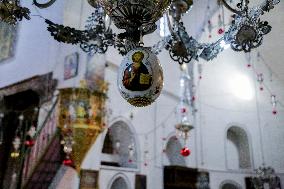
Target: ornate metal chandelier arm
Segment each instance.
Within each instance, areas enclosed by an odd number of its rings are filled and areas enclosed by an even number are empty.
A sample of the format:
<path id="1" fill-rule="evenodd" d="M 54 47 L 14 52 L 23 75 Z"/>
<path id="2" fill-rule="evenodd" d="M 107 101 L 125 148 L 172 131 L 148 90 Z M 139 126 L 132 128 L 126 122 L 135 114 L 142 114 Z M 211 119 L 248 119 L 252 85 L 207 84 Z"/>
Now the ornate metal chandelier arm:
<path id="1" fill-rule="evenodd" d="M 94 12 L 88 18 L 85 27 L 89 41 L 85 41 L 80 44 L 81 49 L 91 55 L 93 55 L 97 53 L 105 53 L 107 50 L 109 46 L 111 46 L 115 45 L 115 35 L 110 27 L 111 23 L 111 19 L 107 24 L 106 21 L 106 16 L 104 11 L 102 7 L 98 5 L 95 8 Z"/>
<path id="2" fill-rule="evenodd" d="M 203 45 L 197 42 L 197 40 L 192 37 L 189 36 L 182 22 L 179 22 L 178 25 L 178 29 L 177 33 L 179 37 L 179 40 L 181 40 L 187 50 L 188 53 L 190 57 L 196 60 L 198 60 L 198 51 L 202 49 L 203 47 Z"/>
<path id="3" fill-rule="evenodd" d="M 165 37 L 153 46 L 152 47 L 152 52 L 156 54 L 156 55 L 158 54 L 165 48 L 166 48 L 166 50 L 169 45 L 170 39 L 171 41 L 171 37 L 170 35 Z"/>
<path id="4" fill-rule="evenodd" d="M 204 47 L 200 55 L 198 56 L 201 58 L 207 61 L 213 60 L 213 59 L 217 57 L 218 54 L 224 50 L 224 47 L 220 46 L 222 40 L 223 42 L 224 38 L 225 37 L 221 37 L 218 41 L 215 42 L 210 44 L 204 45 Z"/>
<path id="5" fill-rule="evenodd" d="M 261 4 L 260 7 L 263 11 L 268 12 L 272 9 L 274 8 L 274 6 L 280 3 L 280 0 L 267 0 Z"/>
<path id="6" fill-rule="evenodd" d="M 96 8 L 98 5 L 98 4 L 97 0 L 88 0 L 88 2 L 92 7 Z"/>
<path id="7" fill-rule="evenodd" d="M 51 21 L 46 19 L 45 21 L 48 25 L 47 29 L 51 34 L 54 38 L 56 40 L 60 42 L 62 42 L 72 44 L 76 44 L 85 42 L 89 41 L 88 32 L 86 31 L 76 30 L 75 28 L 67 27 L 62 25 L 56 24 Z"/>
<path id="8" fill-rule="evenodd" d="M 242 12 L 235 9 L 230 6 L 226 1 L 227 0 L 221 0 L 221 1 L 226 8 L 232 12 L 236 14 L 240 15 Z"/>
<path id="9" fill-rule="evenodd" d="M 20 21 L 24 18 L 26 18 L 28 21 L 30 18 L 30 11 L 29 9 L 25 7 L 21 7 L 18 3 L 18 1 L 12 1 L 10 2 L 6 0 L 2 1 L 0 1 L 0 20 L 6 23 L 11 24 L 15 24 L 19 21 Z"/>
<path id="10" fill-rule="evenodd" d="M 57 0 L 49 0 L 48 2 L 44 3 L 40 3 L 36 0 L 33 0 L 33 4 L 39 8 L 44 9 L 42 8 L 47 8 L 54 4 L 56 1 Z"/>
<path id="11" fill-rule="evenodd" d="M 256 7 L 251 9 L 250 11 L 252 15 L 253 13 L 255 17 L 259 17 L 261 15 L 265 13 L 263 12 L 268 12 L 274 8 L 274 6 L 278 4 L 279 2 L 280 4 L 280 0 L 265 0 L 263 3 Z"/>

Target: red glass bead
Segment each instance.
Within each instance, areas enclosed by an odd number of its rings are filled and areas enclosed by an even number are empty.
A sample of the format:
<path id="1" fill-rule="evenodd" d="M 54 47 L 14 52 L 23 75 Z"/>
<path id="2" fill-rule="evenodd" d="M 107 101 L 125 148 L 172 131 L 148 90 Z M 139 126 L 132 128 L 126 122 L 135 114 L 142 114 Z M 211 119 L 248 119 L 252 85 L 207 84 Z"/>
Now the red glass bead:
<path id="1" fill-rule="evenodd" d="M 26 142 L 25 140 L 25 145 L 29 147 L 31 147 L 35 144 L 34 140 L 27 140 Z"/>
<path id="2" fill-rule="evenodd" d="M 250 68 L 251 66 L 251 64 L 247 64 L 247 67 Z"/>
<path id="3" fill-rule="evenodd" d="M 220 28 L 219 30 L 218 28 L 218 34 L 220 35 L 224 33 L 224 29 Z"/>
<path id="4" fill-rule="evenodd" d="M 180 154 L 185 157 L 189 156 L 191 152 L 190 151 L 187 147 L 185 147 L 181 149 Z"/>
<path id="5" fill-rule="evenodd" d="M 186 112 L 186 108 L 182 108 L 181 111 L 181 113 L 185 113 Z"/>
<path id="6" fill-rule="evenodd" d="M 132 160 L 130 159 L 127 161 L 130 163 L 132 163 Z"/>
<path id="7" fill-rule="evenodd" d="M 260 87 L 260 91 L 263 91 L 265 89 L 262 87 Z"/>
<path id="8" fill-rule="evenodd" d="M 196 97 L 194 95 L 192 98 L 192 101 L 195 101 L 196 99 Z"/>
<path id="9" fill-rule="evenodd" d="M 275 116 L 277 114 L 277 110 L 273 110 L 272 112 Z"/>
<path id="10" fill-rule="evenodd" d="M 71 166 L 73 162 L 72 161 L 71 159 L 65 159 L 64 161 L 63 159 L 63 164 L 66 166 Z"/>

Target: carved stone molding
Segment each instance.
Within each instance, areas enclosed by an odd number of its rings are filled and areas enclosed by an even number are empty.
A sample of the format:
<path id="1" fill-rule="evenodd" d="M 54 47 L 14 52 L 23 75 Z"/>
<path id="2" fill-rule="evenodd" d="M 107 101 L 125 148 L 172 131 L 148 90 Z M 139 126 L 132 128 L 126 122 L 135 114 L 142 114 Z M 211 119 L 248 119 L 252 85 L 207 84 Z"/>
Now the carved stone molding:
<path id="1" fill-rule="evenodd" d="M 57 85 L 57 80 L 52 78 L 52 74 L 51 72 L 46 74 L 32 77 L 28 79 L 19 82 L 2 88 L 0 88 L 0 100 L 4 98 L 3 97 L 11 95 L 28 90 L 31 90 L 37 93 L 40 97 L 40 104 L 42 104 L 47 101 L 51 100 L 52 97 Z"/>

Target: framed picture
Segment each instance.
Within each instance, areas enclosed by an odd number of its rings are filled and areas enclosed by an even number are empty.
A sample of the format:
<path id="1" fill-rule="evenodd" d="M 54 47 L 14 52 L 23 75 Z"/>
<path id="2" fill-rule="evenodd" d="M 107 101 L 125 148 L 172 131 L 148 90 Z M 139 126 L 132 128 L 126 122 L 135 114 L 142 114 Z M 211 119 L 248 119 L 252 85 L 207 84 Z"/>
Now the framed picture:
<path id="1" fill-rule="evenodd" d="M 64 66 L 64 80 L 66 80 L 77 76 L 78 72 L 78 65 L 79 59 L 79 55 L 76 51 L 75 53 L 69 55 L 65 57 Z"/>
<path id="2" fill-rule="evenodd" d="M 98 176 L 99 172 L 94 170 L 81 170 L 80 179 L 80 189 L 98 189 Z"/>
<path id="3" fill-rule="evenodd" d="M 2 62 L 8 59 L 13 57 L 15 53 L 16 40 L 17 34 L 17 26 L 6 24 L 8 23 L 0 22 L 0 62 Z"/>

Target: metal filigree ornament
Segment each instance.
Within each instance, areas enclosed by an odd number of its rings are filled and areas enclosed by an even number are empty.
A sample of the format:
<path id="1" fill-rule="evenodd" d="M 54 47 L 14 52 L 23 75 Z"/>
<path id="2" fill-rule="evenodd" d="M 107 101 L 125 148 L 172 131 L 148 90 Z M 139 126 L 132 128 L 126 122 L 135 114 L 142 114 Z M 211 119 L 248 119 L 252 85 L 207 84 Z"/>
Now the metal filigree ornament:
<path id="1" fill-rule="evenodd" d="M 273 1 L 269 0 L 260 6 L 255 8 L 250 9 L 248 6 L 248 1 L 242 1 L 238 5 L 239 10 L 233 10 L 235 13 L 230 32 L 230 36 L 228 40 L 230 43 L 233 50 L 238 51 L 250 52 L 251 49 L 259 47 L 262 43 L 264 35 L 268 34 L 271 30 L 271 26 L 265 21 L 261 21 L 259 18 L 260 15 L 264 13 L 264 11 L 269 11 L 270 7 L 272 9 L 274 4 L 279 3 L 279 1 Z"/>
<path id="2" fill-rule="evenodd" d="M 145 106 L 150 104 L 155 100 L 157 96 L 152 88 L 158 87 L 150 85 L 152 95 L 148 96 L 148 100 L 144 98 L 149 89 L 142 91 L 131 91 L 123 86 L 122 81 L 122 76 L 125 71 L 125 62 L 129 62 L 133 51 L 143 48 L 142 37 L 147 34 L 152 33 L 156 28 L 155 22 L 168 10 L 168 25 L 171 32 L 171 36 L 167 36 L 161 41 L 156 44 L 151 50 L 153 53 L 158 54 L 164 47 L 168 50 L 170 55 L 173 60 L 181 64 L 188 63 L 192 60 L 198 60 L 202 58 L 208 61 L 211 60 L 224 50 L 221 42 L 229 44 L 235 50 L 248 52 L 253 48 L 255 48 L 262 44 L 263 35 L 267 34 L 271 29 L 267 22 L 260 21 L 259 16 L 273 8 L 280 0 L 267 0 L 258 7 L 248 8 L 248 1 L 241 0 L 238 6 L 238 10 L 234 9 L 227 4 L 225 0 L 221 0 L 227 8 L 235 13 L 234 21 L 227 32 L 220 39 L 213 43 L 208 44 L 204 43 L 200 43 L 194 38 L 189 36 L 181 20 L 182 15 L 189 11 L 193 4 L 192 0 L 176 0 L 172 1 L 166 0 L 163 1 L 141 0 L 132 1 L 128 0 L 88 0 L 89 4 L 94 7 L 95 12 L 87 21 L 86 30 L 82 31 L 50 23 L 49 30 L 56 39 L 67 43 L 78 44 L 86 52 L 93 54 L 106 52 L 108 46 L 114 45 L 122 55 L 126 56 L 121 66 L 118 78 L 118 83 L 120 92 L 125 99 L 134 106 Z M 109 26 L 105 21 L 106 14 L 109 16 L 111 21 L 120 29 L 124 29 L 126 31 L 115 36 Z M 141 85 L 138 82 L 137 86 Z"/>
<path id="3" fill-rule="evenodd" d="M 186 46 L 185 42 L 188 40 L 189 36 L 186 31 L 185 27 L 183 26 L 183 22 L 180 21 L 183 14 L 184 14 L 188 11 L 189 11 L 193 4 L 193 0 L 174 0 L 171 4 L 171 6 L 169 10 L 169 14 L 172 18 L 171 20 L 168 15 L 168 18 L 167 16 L 168 24 L 169 28 L 171 32 L 171 38 L 168 42 L 165 47 L 169 52 L 170 56 L 174 61 L 180 63 L 178 64 L 189 63 L 194 55 L 193 54 Z"/>
<path id="4" fill-rule="evenodd" d="M 72 44 L 79 44 L 83 51 L 92 54 L 101 53 L 105 53 L 109 46 L 113 46 L 115 42 L 115 35 L 107 24 L 105 20 L 105 14 L 103 9 L 99 5 L 95 9 L 94 13 L 88 18 L 87 23 L 84 30 L 78 30 L 74 28 L 68 27 L 62 25 L 56 24 L 49 20 L 45 20 L 48 25 L 48 30 L 56 41 Z"/>
<path id="5" fill-rule="evenodd" d="M 155 23 L 158 19 L 162 17 L 163 14 L 170 5 L 170 0 L 137 0 L 133 1 L 129 0 L 89 0 L 89 2 L 92 6 L 96 2 L 102 6 L 105 9 L 106 13 L 111 19 L 117 28 L 126 30 L 117 36 L 121 39 L 127 39 L 131 41 L 138 42 L 140 41 L 141 37 L 147 34 L 154 32 L 157 28 Z"/>
<path id="6" fill-rule="evenodd" d="M 48 25 L 48 26 L 47 30 L 51 33 L 51 37 L 52 35 L 56 41 L 57 39 L 57 41 L 69 44 L 74 44 L 83 43 L 87 41 L 88 39 L 87 34 L 88 36 L 88 32 L 86 31 L 82 31 L 74 29 L 76 28 L 66 27 L 62 25 L 56 24 L 49 20 L 45 20 L 45 21 Z"/>
<path id="7" fill-rule="evenodd" d="M 28 19 L 29 20 L 30 18 L 29 13 L 30 15 L 30 10 L 27 8 L 19 6 L 19 4 L 18 0 L 1 0 L 0 3 L 0 21 L 6 22 L 6 23 L 14 25 L 15 24 L 19 21 L 20 21 L 24 18 Z"/>
<path id="8" fill-rule="evenodd" d="M 169 9 L 169 13 L 175 20 L 179 21 L 181 18 L 181 16 L 187 12 L 192 8 L 193 4 L 193 0 L 174 0 L 171 4 L 171 8 Z"/>
<path id="9" fill-rule="evenodd" d="M 201 48 L 201 46 L 196 40 L 189 36 L 187 32 L 186 33 L 186 28 L 184 27 L 183 22 L 176 22 L 174 27 L 175 32 L 172 31 L 171 38 L 165 47 L 169 52 L 170 56 L 172 59 L 180 64 L 188 63 L 193 59 L 198 59 L 198 52 Z"/>
<path id="10" fill-rule="evenodd" d="M 155 23 L 163 14 L 170 5 L 170 0 L 142 0 L 131 1 L 119 0 L 112 1 L 108 0 L 99 0 L 95 1 L 102 6 L 117 28 L 125 30 L 125 32 L 118 34 L 116 44 L 115 44 L 121 54 L 125 55 L 119 70 L 117 82 L 119 91 L 124 99 L 125 99 L 131 104 L 138 107 L 150 105 L 159 95 L 163 86 L 163 73 L 157 57 L 149 48 L 142 47 L 142 37 L 147 34 L 154 32 L 157 28 Z M 93 5 L 92 1 L 88 1 Z"/>
<path id="11" fill-rule="evenodd" d="M 268 188 L 277 188 L 279 184 L 279 179 L 276 174 L 274 169 L 273 168 L 269 166 L 267 167 L 264 165 L 255 170 L 255 172 L 256 176 L 252 178 L 252 180 L 253 184 L 256 189 L 263 189 L 265 184 L 266 184 L 270 187 Z"/>
<path id="12" fill-rule="evenodd" d="M 248 0 L 240 0 L 236 8 L 231 7 L 226 0 L 219 0 L 226 7 L 235 14 L 233 22 L 229 28 L 220 39 L 212 43 L 200 43 L 188 34 L 180 18 L 193 7 L 193 0 L 88 0 L 88 2 L 94 9 L 94 13 L 88 18 L 85 30 L 80 30 L 54 23 L 49 20 L 45 20 L 48 26 L 48 30 L 57 41 L 67 43 L 79 45 L 82 50 L 92 55 L 96 53 L 105 53 L 109 46 L 114 46 L 118 50 L 120 54 L 127 57 L 132 50 L 136 50 L 143 47 L 143 36 L 152 33 L 157 29 L 156 22 L 166 13 L 168 22 L 168 26 L 171 32 L 171 36 L 166 36 L 149 50 L 154 54 L 158 54 L 162 49 L 166 48 L 173 60 L 181 64 L 190 62 L 201 58 L 207 61 L 214 59 L 218 54 L 224 50 L 224 44 L 230 44 L 233 50 L 248 52 L 262 44 L 263 36 L 269 33 L 272 27 L 266 22 L 260 20 L 260 16 L 266 12 L 269 12 L 281 0 L 266 0 L 258 6 L 250 8 Z M 19 0 L 15 1 L 0 0 L 0 16 L 1 20 L 13 24 L 24 17 L 29 19 L 29 10 L 18 5 Z M 37 2 L 41 0 L 33 0 L 34 5 L 40 8 L 46 8 L 54 4 L 57 0 L 48 0 L 43 3 Z M 112 21 L 116 27 L 125 31 L 116 35 L 110 27 Z"/>
<path id="13" fill-rule="evenodd" d="M 268 25 L 268 22 L 260 22 L 260 20 L 259 20 L 255 22 L 247 22 L 240 25 L 240 28 L 236 34 L 234 39 L 231 43 L 231 46 L 233 50 L 238 51 L 242 51 L 249 52 L 252 50 L 251 49 L 259 47 L 262 44 L 263 36 L 264 35 L 268 34 L 271 30 L 271 26 Z"/>

